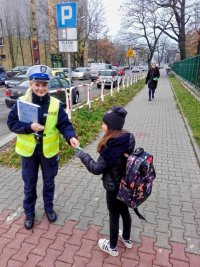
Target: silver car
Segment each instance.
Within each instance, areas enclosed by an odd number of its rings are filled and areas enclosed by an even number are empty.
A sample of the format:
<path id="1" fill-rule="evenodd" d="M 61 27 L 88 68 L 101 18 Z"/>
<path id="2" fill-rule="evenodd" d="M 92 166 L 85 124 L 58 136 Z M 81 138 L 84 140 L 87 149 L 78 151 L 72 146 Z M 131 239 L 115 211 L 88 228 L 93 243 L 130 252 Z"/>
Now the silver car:
<path id="1" fill-rule="evenodd" d="M 71 74 L 72 78 L 74 79 L 78 79 L 87 80 L 91 78 L 91 76 L 90 69 L 86 67 L 78 67 L 80 68 L 76 68 Z"/>
<path id="2" fill-rule="evenodd" d="M 104 83 L 104 87 L 107 88 L 105 87 L 110 87 L 111 89 L 111 85 L 113 81 L 113 87 L 116 87 L 118 85 L 118 81 L 120 85 L 121 84 L 122 78 L 123 77 L 119 76 L 117 71 L 115 70 L 100 70 L 99 73 L 99 75 L 97 79 L 97 87 L 100 88 L 101 88 L 101 85 L 103 81 Z"/>

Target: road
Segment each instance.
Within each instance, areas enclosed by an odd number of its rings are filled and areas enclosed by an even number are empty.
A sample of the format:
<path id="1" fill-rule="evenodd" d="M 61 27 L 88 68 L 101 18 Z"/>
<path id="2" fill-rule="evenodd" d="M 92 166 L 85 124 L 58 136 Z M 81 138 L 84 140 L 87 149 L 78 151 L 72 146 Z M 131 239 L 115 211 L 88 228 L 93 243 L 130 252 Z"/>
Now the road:
<path id="1" fill-rule="evenodd" d="M 10 110 L 6 107 L 5 102 L 5 90 L 6 92 L 5 86 L 2 86 L 1 84 L 0 89 L 0 141 L 1 141 L 5 138 L 11 133 L 8 128 L 6 123 L 8 114 Z M 79 102 L 83 102 L 87 100 L 87 86 L 80 86 L 79 89 L 80 97 Z M 100 89 L 97 88 L 95 84 L 94 84 L 92 88 L 92 95 L 96 95 L 100 93 Z M 86 80 L 88 81 L 75 81 L 74 84 L 75 86 L 78 85 L 90 83 L 90 80 Z"/>

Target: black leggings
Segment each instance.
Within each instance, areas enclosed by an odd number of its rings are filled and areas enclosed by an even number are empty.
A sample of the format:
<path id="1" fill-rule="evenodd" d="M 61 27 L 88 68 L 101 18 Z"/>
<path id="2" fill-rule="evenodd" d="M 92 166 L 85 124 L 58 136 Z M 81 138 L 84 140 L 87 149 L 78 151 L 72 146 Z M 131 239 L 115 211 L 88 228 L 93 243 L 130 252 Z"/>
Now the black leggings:
<path id="1" fill-rule="evenodd" d="M 129 212 L 128 207 L 125 203 L 117 199 L 117 193 L 116 191 L 112 192 L 107 191 L 106 195 L 107 205 L 109 211 L 110 227 L 110 247 L 114 249 L 117 245 L 119 229 L 119 218 L 121 214 L 123 225 L 123 237 L 126 241 L 130 239 L 131 225 L 131 217 Z"/>

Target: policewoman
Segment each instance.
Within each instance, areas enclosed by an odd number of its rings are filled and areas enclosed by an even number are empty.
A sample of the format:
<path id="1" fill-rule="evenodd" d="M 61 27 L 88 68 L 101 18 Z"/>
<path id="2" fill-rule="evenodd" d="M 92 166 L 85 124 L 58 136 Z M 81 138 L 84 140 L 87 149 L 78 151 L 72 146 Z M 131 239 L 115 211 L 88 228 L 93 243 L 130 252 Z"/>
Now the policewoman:
<path id="1" fill-rule="evenodd" d="M 80 145 L 76 137 L 76 134 L 60 101 L 48 94 L 48 84 L 51 74 L 51 70 L 48 66 L 40 65 L 31 66 L 27 71 L 27 75 L 30 81 L 30 85 L 24 96 L 21 97 L 22 100 L 39 105 L 39 120 L 37 124 L 36 122 L 26 123 L 19 120 L 17 106 L 16 103 L 8 116 L 7 125 L 11 131 L 17 134 L 17 138 L 15 152 L 22 156 L 22 176 L 24 183 L 24 195 L 23 206 L 25 214 L 25 220 L 24 225 L 26 229 L 32 229 L 34 225 L 35 207 L 37 196 L 37 191 L 36 189 L 38 177 L 39 166 L 41 166 L 43 181 L 43 192 L 44 210 L 50 222 L 55 222 L 57 218 L 56 213 L 53 208 L 55 185 L 54 179 L 57 174 L 58 170 L 59 135 L 59 131 L 63 135 L 67 142 L 74 148 Z"/>

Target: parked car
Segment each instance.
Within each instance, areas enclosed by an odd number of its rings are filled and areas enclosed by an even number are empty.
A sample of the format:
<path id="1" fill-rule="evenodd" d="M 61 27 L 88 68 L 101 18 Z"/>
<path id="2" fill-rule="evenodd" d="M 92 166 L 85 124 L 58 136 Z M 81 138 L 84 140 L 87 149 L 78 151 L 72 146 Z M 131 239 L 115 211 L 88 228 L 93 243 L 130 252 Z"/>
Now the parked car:
<path id="1" fill-rule="evenodd" d="M 5 84 L 6 76 L 7 78 L 7 73 L 5 69 L 3 68 L 5 67 L 0 66 L 0 84 Z"/>
<path id="2" fill-rule="evenodd" d="M 52 74 L 52 76 L 55 76 L 64 78 L 68 80 L 69 82 L 69 78 L 63 70 L 57 69 L 52 68 L 51 70 Z M 71 78 L 72 83 L 73 82 L 73 78 Z"/>
<path id="3" fill-rule="evenodd" d="M 79 67 L 77 68 L 71 73 L 72 79 L 78 79 L 87 80 L 91 78 L 91 76 L 90 69 L 86 67 Z"/>
<path id="4" fill-rule="evenodd" d="M 5 85 L 7 88 L 12 87 L 18 85 L 21 81 L 22 80 L 25 78 L 27 78 L 26 73 L 26 71 L 21 71 L 23 72 L 18 73 L 14 76 L 10 78 L 7 78 L 5 81 Z"/>
<path id="5" fill-rule="evenodd" d="M 55 69 L 53 68 L 51 69 L 52 75 L 52 76 L 56 76 L 60 77 L 65 78 L 67 77 L 63 71 L 59 69 Z"/>
<path id="6" fill-rule="evenodd" d="M 131 70 L 132 68 L 132 72 L 140 72 L 140 70 L 139 66 L 132 66 Z"/>
<path id="7" fill-rule="evenodd" d="M 140 72 L 141 71 L 148 71 L 149 67 L 148 69 L 148 65 L 139 65 Z"/>
<path id="8" fill-rule="evenodd" d="M 52 70 L 55 70 L 64 72 L 65 76 L 68 77 L 69 77 L 69 68 L 65 67 L 62 67 L 58 68 L 52 68 Z M 72 73 L 72 68 L 71 71 Z"/>
<path id="9" fill-rule="evenodd" d="M 7 77 L 10 78 L 14 76 L 19 73 L 26 71 L 27 71 L 27 69 L 31 66 L 17 66 L 13 68 L 9 71 L 7 71 Z"/>
<path id="10" fill-rule="evenodd" d="M 119 68 L 118 71 L 118 75 L 120 76 L 124 76 L 125 74 L 125 69 L 123 68 Z"/>
<path id="11" fill-rule="evenodd" d="M 62 102 L 65 107 L 66 105 L 66 96 L 65 91 L 61 91 L 61 89 L 64 89 L 69 87 L 69 81 L 64 78 L 58 77 L 51 77 L 49 82 L 48 85 L 49 93 L 53 96 L 58 99 Z M 7 107 L 10 108 L 15 104 L 17 99 L 21 96 L 24 95 L 29 86 L 29 79 L 25 78 L 17 85 L 13 87 L 9 88 L 6 89 L 6 95 L 5 102 Z M 79 91 L 77 87 L 73 87 L 75 88 L 72 91 L 72 104 L 77 104 L 79 100 Z M 50 92 L 54 90 L 56 90 L 56 92 L 52 93 Z"/>
<path id="12" fill-rule="evenodd" d="M 91 63 L 90 66 L 91 77 L 91 81 L 93 81 L 97 79 L 99 74 L 99 71 L 102 70 L 108 70 L 113 68 L 114 67 L 110 64 L 102 63 Z"/>
<path id="13" fill-rule="evenodd" d="M 97 88 L 101 88 L 101 85 L 103 81 L 104 83 L 104 87 L 107 88 L 105 87 L 110 87 L 111 89 L 111 84 L 113 81 L 113 87 L 116 87 L 118 83 L 118 80 L 120 85 L 121 83 L 122 77 L 117 74 L 119 73 L 115 70 L 101 70 L 100 69 L 99 74 L 97 81 Z"/>

